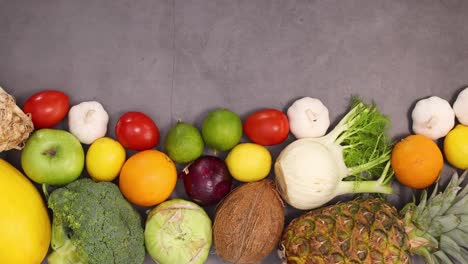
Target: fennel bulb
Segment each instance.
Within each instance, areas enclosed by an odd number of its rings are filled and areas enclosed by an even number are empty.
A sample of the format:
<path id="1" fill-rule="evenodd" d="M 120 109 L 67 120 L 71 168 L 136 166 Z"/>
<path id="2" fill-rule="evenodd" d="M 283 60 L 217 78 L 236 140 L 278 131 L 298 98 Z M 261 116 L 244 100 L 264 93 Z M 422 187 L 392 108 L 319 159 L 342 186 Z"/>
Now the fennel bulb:
<path id="1" fill-rule="evenodd" d="M 298 209 L 307 210 L 319 207 L 341 194 L 370 192 L 391 194 L 392 189 L 388 182 L 394 174 L 390 167 L 390 157 L 392 145 L 388 138 L 387 131 L 391 122 L 386 116 L 382 115 L 375 105 L 368 105 L 364 103 L 357 97 L 353 97 L 351 109 L 336 126 L 331 132 L 324 136 L 317 138 L 304 138 L 296 140 L 283 149 L 275 163 L 275 178 L 280 194 L 287 203 Z M 381 176 L 376 180 L 374 176 Z"/>

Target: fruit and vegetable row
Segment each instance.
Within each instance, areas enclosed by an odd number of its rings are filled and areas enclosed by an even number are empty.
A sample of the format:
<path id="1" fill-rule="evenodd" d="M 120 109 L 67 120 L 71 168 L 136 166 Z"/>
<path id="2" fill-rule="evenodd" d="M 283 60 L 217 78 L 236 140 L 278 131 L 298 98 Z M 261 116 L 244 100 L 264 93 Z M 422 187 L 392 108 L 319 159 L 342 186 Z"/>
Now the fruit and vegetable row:
<path id="1" fill-rule="evenodd" d="M 468 188 L 464 182 L 468 165 L 468 87 L 460 92 L 453 104 L 442 98 L 434 96 L 419 100 L 412 110 L 412 133 L 397 142 L 388 134 L 392 122 L 375 104 L 357 96 L 351 98 L 348 112 L 331 128 L 328 108 L 318 98 L 304 97 L 297 100 L 284 112 L 277 109 L 261 109 L 243 119 L 230 109 L 214 109 L 205 116 L 200 128 L 193 124 L 178 121 L 162 140 L 156 122 L 147 114 L 140 112 L 127 112 L 120 116 L 114 128 L 116 138 L 112 138 L 108 130 L 109 116 L 102 104 L 96 101 L 85 101 L 70 107 L 70 98 L 64 91 L 46 90 L 31 95 L 22 106 L 17 105 L 13 96 L 0 87 L 0 153 L 16 149 L 21 151 L 21 169 L 0 158 L 0 263 L 40 263 L 46 257 L 49 264 L 70 263 L 101 264 L 105 263 L 142 264 L 147 252 L 155 262 L 163 264 L 205 263 L 213 246 L 218 257 L 229 263 L 259 263 L 276 249 L 283 263 L 410 263 L 413 255 L 420 255 L 429 263 L 468 263 Z M 398 211 L 385 197 L 392 192 L 397 183 L 421 191 L 419 196 Z M 454 171 L 447 186 L 438 186 L 445 161 L 451 165 Z M 182 182 L 189 199 L 171 198 L 179 178 Z M 284 143 L 291 134 L 296 138 L 284 147 L 276 158 L 272 156 L 268 147 Z M 285 209 L 287 205 L 303 211 L 301 215 L 286 224 Z M 215 215 L 211 219 L 203 207 L 216 204 Z M 137 212 L 139 207 L 148 207 L 146 214 Z M 207 149 L 213 149 L 215 154 L 205 154 Z M 65 121 L 67 129 L 58 129 Z M 227 153 L 225 159 L 216 153 Z M 444 142 L 441 149 L 436 142 Z"/>

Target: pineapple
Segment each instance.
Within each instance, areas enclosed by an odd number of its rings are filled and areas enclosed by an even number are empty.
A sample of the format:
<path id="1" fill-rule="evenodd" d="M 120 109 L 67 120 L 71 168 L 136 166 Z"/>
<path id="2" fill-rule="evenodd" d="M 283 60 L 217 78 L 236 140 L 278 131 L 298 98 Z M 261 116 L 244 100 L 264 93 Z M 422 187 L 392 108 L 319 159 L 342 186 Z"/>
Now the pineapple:
<path id="1" fill-rule="evenodd" d="M 279 254 L 284 263 L 306 264 L 359 263 L 410 263 L 412 254 L 421 255 L 429 263 L 441 263 L 448 264 L 457 261 L 464 264 L 468 263 L 468 186 L 460 187 L 467 173 L 466 171 L 460 178 L 455 172 L 444 192 L 437 194 L 437 185 L 430 198 L 424 190 L 419 204 L 409 203 L 400 212 L 393 206 L 379 198 L 367 199 L 358 199 L 311 211 L 293 220 L 284 231 L 280 247 Z"/>

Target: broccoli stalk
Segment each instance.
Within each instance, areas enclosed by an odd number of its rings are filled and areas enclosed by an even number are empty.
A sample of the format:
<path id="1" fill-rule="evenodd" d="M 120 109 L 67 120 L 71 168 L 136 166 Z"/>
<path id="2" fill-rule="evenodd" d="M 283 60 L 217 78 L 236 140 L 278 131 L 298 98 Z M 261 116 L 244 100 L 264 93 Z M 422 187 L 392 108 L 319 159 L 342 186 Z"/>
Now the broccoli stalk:
<path id="1" fill-rule="evenodd" d="M 83 264 L 88 262 L 87 257 L 84 252 L 78 252 L 77 248 L 73 242 L 69 238 L 65 230 L 65 228 L 59 219 L 53 219 L 52 223 L 51 246 L 53 251 L 48 257 L 48 264 Z"/>
<path id="2" fill-rule="evenodd" d="M 98 264 L 106 263 L 123 264 L 140 264 L 144 262 L 145 253 L 143 229 L 140 216 L 137 212 L 123 197 L 115 184 L 104 182 L 97 183 L 89 179 L 80 179 L 64 187 L 57 189 L 51 193 L 47 204 L 53 212 L 52 235 L 51 244 L 53 251 L 48 258 L 48 263 L 53 264 L 81 263 Z"/>

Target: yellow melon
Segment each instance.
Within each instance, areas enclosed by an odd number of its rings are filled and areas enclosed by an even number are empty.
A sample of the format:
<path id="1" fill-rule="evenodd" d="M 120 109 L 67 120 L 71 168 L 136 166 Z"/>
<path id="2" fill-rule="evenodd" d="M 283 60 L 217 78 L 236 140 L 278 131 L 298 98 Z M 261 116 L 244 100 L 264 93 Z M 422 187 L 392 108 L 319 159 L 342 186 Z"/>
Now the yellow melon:
<path id="1" fill-rule="evenodd" d="M 0 159 L 0 259 L 0 263 L 17 264 L 35 264 L 40 263 L 45 257 L 49 247 L 51 232 L 50 220 L 48 214 L 44 201 L 35 186 L 19 171 L 3 159 Z"/>

